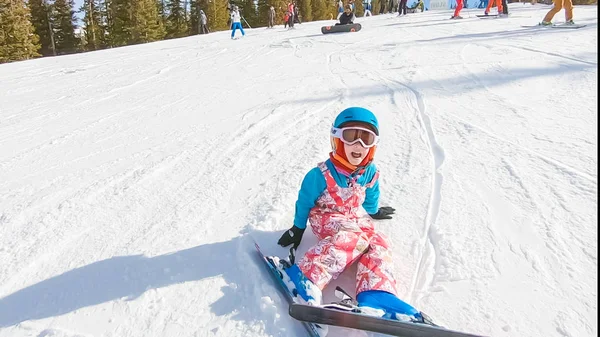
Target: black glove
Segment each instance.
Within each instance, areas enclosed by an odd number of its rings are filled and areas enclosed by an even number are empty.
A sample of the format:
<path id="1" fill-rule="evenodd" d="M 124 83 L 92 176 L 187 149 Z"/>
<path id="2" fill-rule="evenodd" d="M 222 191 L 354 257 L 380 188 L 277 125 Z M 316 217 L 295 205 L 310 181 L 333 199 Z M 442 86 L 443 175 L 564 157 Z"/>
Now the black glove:
<path id="1" fill-rule="evenodd" d="M 284 233 L 279 240 L 277 243 L 283 247 L 287 247 L 292 243 L 295 250 L 299 245 L 301 241 L 305 229 L 302 229 L 295 226 L 293 226 L 288 230 L 284 232 Z"/>
<path id="2" fill-rule="evenodd" d="M 376 214 L 370 214 L 370 216 L 374 219 L 392 219 L 391 213 L 392 214 L 394 214 L 395 210 L 394 208 L 385 206 L 387 207 L 380 207 Z"/>

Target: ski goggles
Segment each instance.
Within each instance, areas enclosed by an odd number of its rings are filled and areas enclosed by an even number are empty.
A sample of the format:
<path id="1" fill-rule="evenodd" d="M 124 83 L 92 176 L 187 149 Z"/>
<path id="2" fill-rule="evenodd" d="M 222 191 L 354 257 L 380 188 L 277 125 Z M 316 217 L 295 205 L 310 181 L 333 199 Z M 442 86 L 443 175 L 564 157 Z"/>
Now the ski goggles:
<path id="1" fill-rule="evenodd" d="M 340 128 L 332 127 L 331 131 L 331 135 L 336 138 L 339 138 L 343 143 L 348 145 L 352 145 L 359 142 L 366 148 L 370 148 L 374 146 L 378 143 L 379 137 L 372 131 L 368 129 L 359 127 L 346 127 Z"/>

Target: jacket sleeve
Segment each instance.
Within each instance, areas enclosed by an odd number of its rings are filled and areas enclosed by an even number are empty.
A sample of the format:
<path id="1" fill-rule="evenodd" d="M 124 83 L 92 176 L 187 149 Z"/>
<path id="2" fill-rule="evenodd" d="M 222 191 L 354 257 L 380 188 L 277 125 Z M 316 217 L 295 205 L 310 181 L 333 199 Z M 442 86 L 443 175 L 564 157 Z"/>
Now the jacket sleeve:
<path id="1" fill-rule="evenodd" d="M 377 179 L 372 186 L 366 189 L 365 201 L 363 203 L 363 207 L 368 214 L 374 214 L 378 212 L 379 206 L 379 198 L 380 194 L 379 183 L 379 179 Z M 378 176 L 378 172 L 374 165 L 372 165 L 367 183 L 371 182 L 374 177 Z"/>
<path id="2" fill-rule="evenodd" d="M 298 196 L 295 207 L 294 225 L 299 228 L 304 229 L 307 225 L 308 216 L 310 211 L 315 205 L 316 201 L 326 188 L 326 184 L 325 179 L 321 171 L 317 166 L 307 173 L 303 180 Z"/>

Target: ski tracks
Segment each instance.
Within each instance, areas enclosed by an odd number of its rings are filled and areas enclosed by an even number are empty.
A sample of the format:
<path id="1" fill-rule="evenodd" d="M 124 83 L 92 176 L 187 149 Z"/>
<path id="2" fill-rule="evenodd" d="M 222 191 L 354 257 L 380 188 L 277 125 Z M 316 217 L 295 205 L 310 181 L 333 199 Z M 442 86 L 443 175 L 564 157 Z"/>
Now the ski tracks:
<path id="1" fill-rule="evenodd" d="M 438 142 L 435 134 L 433 121 L 427 113 L 425 101 L 422 93 L 409 85 L 396 80 L 392 80 L 378 73 L 379 77 L 386 83 L 393 95 L 394 89 L 408 89 L 412 94 L 416 103 L 417 116 L 418 122 L 421 127 L 421 136 L 430 152 L 431 164 L 431 180 L 430 195 L 425 218 L 423 225 L 419 242 L 420 248 L 420 253 L 417 264 L 416 271 L 414 272 L 409 291 L 411 298 L 410 303 L 417 303 L 424 295 L 432 284 L 434 280 L 438 258 L 438 251 L 435 230 L 435 224 L 438 217 L 442 199 L 441 192 L 443 180 L 443 176 L 441 172 L 445 157 L 444 149 Z M 396 100 L 392 98 L 392 102 L 396 105 Z"/>

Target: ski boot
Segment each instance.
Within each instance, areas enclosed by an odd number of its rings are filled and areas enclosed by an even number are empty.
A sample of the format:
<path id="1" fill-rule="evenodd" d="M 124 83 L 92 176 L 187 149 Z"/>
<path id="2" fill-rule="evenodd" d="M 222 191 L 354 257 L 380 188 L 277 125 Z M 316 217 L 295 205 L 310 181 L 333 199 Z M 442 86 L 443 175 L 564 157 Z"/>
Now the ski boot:
<path id="1" fill-rule="evenodd" d="M 271 263 L 279 272 L 280 276 L 290 292 L 298 302 L 316 306 L 321 305 L 322 301 L 322 293 L 321 289 L 305 276 L 295 262 L 295 249 L 291 248 L 290 251 L 289 260 L 278 258 L 280 257 L 272 256 L 268 257 Z"/>
<path id="2" fill-rule="evenodd" d="M 300 269 L 297 264 L 294 264 L 284 269 L 285 274 L 289 280 L 285 280 L 288 285 L 288 289 L 290 287 L 289 283 L 291 282 L 294 288 L 292 292 L 297 298 L 298 296 L 307 304 L 315 306 L 321 305 L 322 301 L 322 291 L 310 280 L 304 275 Z"/>
<path id="3" fill-rule="evenodd" d="M 389 292 L 377 290 L 371 290 L 359 293 L 356 299 L 359 307 L 363 313 L 374 316 L 407 322 L 426 324 L 436 326 L 430 318 L 425 314 L 416 309 Z"/>

